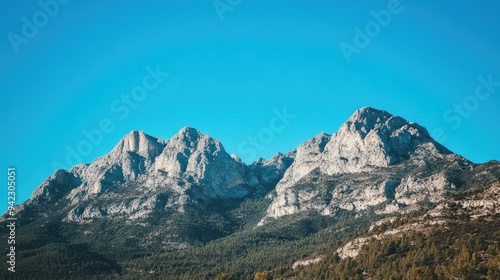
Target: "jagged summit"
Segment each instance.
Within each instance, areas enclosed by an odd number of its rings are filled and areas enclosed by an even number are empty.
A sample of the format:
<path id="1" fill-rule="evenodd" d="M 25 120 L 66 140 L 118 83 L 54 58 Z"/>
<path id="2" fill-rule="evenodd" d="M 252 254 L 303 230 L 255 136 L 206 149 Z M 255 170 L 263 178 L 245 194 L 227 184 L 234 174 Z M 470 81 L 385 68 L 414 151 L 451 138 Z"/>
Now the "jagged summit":
<path id="1" fill-rule="evenodd" d="M 367 106 L 365 106 L 355 111 L 348 120 L 349 121 L 360 120 L 367 119 L 388 118 L 392 116 L 394 116 L 393 115 L 386 111 Z"/>
<path id="2" fill-rule="evenodd" d="M 191 133 L 193 134 L 202 133 L 199 130 L 193 127 L 189 126 L 185 126 L 181 128 L 178 133 L 181 134 Z"/>
<path id="3" fill-rule="evenodd" d="M 370 132 L 374 131 L 380 135 L 387 134 L 385 135 L 397 134 L 398 130 L 413 129 L 418 135 L 427 138 L 431 138 L 425 128 L 413 122 L 410 122 L 401 117 L 393 115 L 385 110 L 381 110 L 370 107 L 363 107 L 353 113 L 349 119 L 342 125 L 339 131 L 346 130 L 353 132 L 358 132 L 364 139 Z"/>
<path id="4" fill-rule="evenodd" d="M 165 145 L 165 141 L 149 135 L 139 130 L 133 130 L 123 137 L 119 142 L 114 148 L 111 153 L 116 156 L 122 154 L 129 152 L 136 153 L 144 157 L 149 157 L 147 158 L 155 157 L 159 154 Z"/>
<path id="5" fill-rule="evenodd" d="M 385 167 L 396 164 L 408 159 L 419 151 L 428 150 L 425 154 L 439 155 L 441 153 L 450 153 L 430 138 L 426 129 L 417 124 L 393 115 L 386 111 L 368 107 L 363 107 L 352 114 L 350 118 L 332 136 L 323 132 L 300 145 L 294 162 L 278 187 L 292 185 L 305 175 L 318 167 L 327 174 L 351 173 L 365 171 L 378 167 Z"/>
<path id="6" fill-rule="evenodd" d="M 368 174 L 382 172 L 392 166 L 401 166 L 400 168 L 411 166 L 419 167 L 433 162 L 452 162 L 456 165 L 470 165 L 471 163 L 457 155 L 453 154 L 430 137 L 426 129 L 419 125 L 384 111 L 368 107 L 363 107 L 355 112 L 332 136 L 322 133 L 299 146 L 295 160 L 276 187 L 277 195 L 268 210 L 268 217 L 274 218 L 298 212 L 309 207 L 319 209 L 318 205 L 308 202 L 316 192 L 300 194 L 304 190 L 298 191 L 294 188 L 309 181 L 312 171 L 319 173 L 318 177 L 339 176 L 352 176 L 349 174 Z M 388 194 L 392 194 L 395 185 L 427 185 L 433 190 L 426 190 L 427 194 L 420 197 L 443 198 L 443 193 L 454 187 L 444 174 L 435 175 L 433 179 L 417 177 L 429 176 L 420 174 L 402 179 L 392 179 L 389 173 L 386 178 L 380 182 L 374 182 L 369 178 L 370 184 L 381 184 L 376 191 L 366 191 L 363 195 L 359 193 L 349 199 L 356 202 L 352 206 L 343 204 L 338 201 L 331 201 L 336 208 L 339 204 L 346 209 L 365 208 L 369 205 L 381 203 L 389 199 L 384 192 L 389 189 Z M 323 213 L 331 214 L 333 210 L 324 206 Z M 420 199 L 412 199 L 406 204 L 416 204 Z M 434 181 L 441 181 L 438 183 L 421 183 L 427 180 Z M 347 192 L 351 187 L 345 186 Z M 360 187 L 363 183 L 356 183 Z M 408 182 L 402 183 L 403 179 Z"/>
<path id="7" fill-rule="evenodd" d="M 352 132 L 359 132 L 363 139 L 370 131 L 378 128 L 388 120 L 394 116 L 386 111 L 376 109 L 369 107 L 363 107 L 353 113 L 351 117 L 342 125 L 341 130 L 344 126 L 348 130 Z"/>
<path id="8" fill-rule="evenodd" d="M 206 134 L 204 134 L 195 128 L 187 126 L 182 128 L 181 128 L 177 134 L 173 137 L 179 137 L 183 138 L 186 142 L 194 142 L 196 141 L 205 135 Z"/>
<path id="9" fill-rule="evenodd" d="M 369 107 L 365 107 L 355 112 L 340 128 L 339 131 L 332 136 L 332 138 L 325 148 L 325 160 L 332 162 L 333 160 L 335 166 L 331 168 L 332 172 L 339 171 L 346 171 L 346 169 L 340 167 L 344 166 L 352 171 L 359 171 L 359 168 L 366 166 L 386 166 L 400 162 L 408 158 L 420 149 L 434 149 L 439 154 L 439 146 L 429 135 L 426 129 L 416 123 L 408 121 L 400 117 L 392 115 L 386 111 L 374 109 Z M 335 162 L 340 159 L 342 162 Z"/>
<path id="10" fill-rule="evenodd" d="M 147 157 L 154 157 L 158 156 L 168 143 L 172 141 L 176 141 L 185 144 L 185 146 L 191 147 L 204 138 L 210 138 L 195 128 L 186 126 L 182 128 L 169 140 L 164 140 L 147 134 L 140 130 L 133 130 L 125 135 L 114 148 L 111 153 L 117 155 L 132 152 Z M 214 138 L 213 141 L 217 141 Z"/>
<path id="11" fill-rule="evenodd" d="M 229 155 L 225 150 L 221 142 L 191 127 L 184 127 L 175 135 L 170 139 L 160 155 L 156 158 L 154 169 L 163 171 L 173 176 L 181 177 L 185 174 L 189 173 L 195 178 L 202 180 L 208 177 L 213 179 L 218 182 L 227 175 L 231 174 L 238 177 L 235 172 L 241 176 L 245 173 L 242 170 L 243 164 Z"/>

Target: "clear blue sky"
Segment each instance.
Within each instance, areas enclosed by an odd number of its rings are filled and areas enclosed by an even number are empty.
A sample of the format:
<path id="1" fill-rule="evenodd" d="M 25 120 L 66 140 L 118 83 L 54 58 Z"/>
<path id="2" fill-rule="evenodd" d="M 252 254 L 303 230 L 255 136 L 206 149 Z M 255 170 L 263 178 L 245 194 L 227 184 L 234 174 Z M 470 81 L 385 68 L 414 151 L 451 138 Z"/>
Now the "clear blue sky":
<path id="1" fill-rule="evenodd" d="M 421 124 L 431 131 L 440 130 L 439 140 L 453 151 L 477 163 L 500 158 L 498 145 L 500 116 L 500 22 L 498 1 L 483 1 L 479 4 L 466 1 L 401 1 L 399 5 L 388 1 L 371 1 L 365 4 L 355 4 L 350 1 L 278 1 L 246 0 L 222 13 L 223 21 L 211 1 L 140 1 L 72 1 L 54 6 L 54 2 L 41 0 L 51 4 L 45 9 L 34 1 L 3 1 L 0 10 L 0 46 L 1 136 L 0 140 L 1 168 L 15 166 L 18 171 L 18 202 L 25 200 L 40 183 L 54 172 L 54 162 L 67 163 L 68 148 L 74 149 L 86 139 L 81 131 L 97 129 L 102 121 L 112 128 L 80 158 L 86 163 L 110 151 L 123 135 L 136 128 L 161 138 L 169 138 L 184 126 L 192 126 L 222 141 L 229 153 L 239 154 L 248 163 L 258 156 L 268 158 L 277 152 L 287 152 L 322 131 L 333 133 L 357 109 L 363 106 L 380 108 Z M 359 38 L 357 52 L 351 54 L 349 63 L 340 46 L 343 42 L 355 47 L 356 27 L 364 31 L 368 24 L 370 44 Z M 121 96 L 137 93 L 145 78 L 150 89 L 140 102 L 125 103 Z M 148 65 L 154 70 L 159 65 L 160 71 L 170 73 L 158 84 L 148 77 Z M 390 9 L 391 19 L 374 25 L 372 12 Z M 281 111 L 286 107 L 287 113 L 296 116 L 285 124 L 274 122 L 276 110 Z M 6 207 L 6 188 L 0 192 L 1 210 Z M 481 76 L 494 81 L 487 88 L 477 78 Z M 228 8 L 228 0 L 220 0 L 219 9 Z M 250 145 L 249 137 L 256 137 L 259 146 Z M 460 114 L 453 105 L 465 103 Z M 475 96 L 477 86 L 481 99 Z"/>

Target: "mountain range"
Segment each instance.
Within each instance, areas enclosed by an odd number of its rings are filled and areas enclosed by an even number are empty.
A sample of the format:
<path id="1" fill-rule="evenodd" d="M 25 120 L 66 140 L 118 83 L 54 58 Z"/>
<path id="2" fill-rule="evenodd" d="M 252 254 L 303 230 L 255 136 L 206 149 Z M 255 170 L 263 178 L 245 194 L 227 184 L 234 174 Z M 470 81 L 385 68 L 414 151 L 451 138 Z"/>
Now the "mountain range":
<path id="1" fill-rule="evenodd" d="M 456 219 L 461 211 L 468 211 L 468 224 L 484 221 L 481 226 L 499 223 L 498 184 L 500 177 L 499 161 L 476 164 L 452 152 L 432 139 L 424 127 L 382 110 L 366 107 L 357 110 L 334 134 L 321 133 L 285 154 L 279 153 L 270 159 L 260 159 L 247 165 L 236 155 L 227 154 L 221 142 L 191 127 L 185 127 L 167 141 L 136 130 L 124 136 L 110 152 L 89 164 L 81 163 L 68 170 L 57 170 L 34 191 L 30 199 L 18 206 L 18 260 L 16 276 L 22 279 L 43 279 L 53 277 L 64 279 L 116 279 L 251 279 L 259 277 L 293 279 L 335 279 L 331 274 L 324 274 L 346 259 L 363 258 L 363 248 L 409 234 L 435 232 Z M 363 267 L 361 271 L 348 271 L 356 279 L 377 278 L 375 268 Z M 434 270 L 435 277 L 460 277 L 462 272 L 444 271 L 438 275 Z M 0 224 L 1 236 L 9 234 L 5 214 Z M 484 263 L 496 260 L 483 251 L 481 257 Z M 486 268 L 476 275 L 487 277 L 491 271 Z"/>

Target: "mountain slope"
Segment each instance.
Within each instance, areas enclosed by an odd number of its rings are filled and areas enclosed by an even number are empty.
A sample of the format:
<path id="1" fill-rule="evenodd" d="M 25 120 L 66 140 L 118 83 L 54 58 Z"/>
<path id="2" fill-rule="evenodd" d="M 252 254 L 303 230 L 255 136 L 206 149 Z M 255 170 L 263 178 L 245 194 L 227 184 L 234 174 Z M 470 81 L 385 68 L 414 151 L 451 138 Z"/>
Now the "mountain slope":
<path id="1" fill-rule="evenodd" d="M 368 232 L 348 242 L 333 252 L 323 251 L 297 263 L 284 274 L 293 279 L 343 279 L 349 277 L 356 279 L 402 279 L 498 279 L 500 275 L 500 210 L 500 180 L 486 185 L 481 185 L 460 193 L 455 194 L 429 211 L 388 218 L 374 223 Z"/>

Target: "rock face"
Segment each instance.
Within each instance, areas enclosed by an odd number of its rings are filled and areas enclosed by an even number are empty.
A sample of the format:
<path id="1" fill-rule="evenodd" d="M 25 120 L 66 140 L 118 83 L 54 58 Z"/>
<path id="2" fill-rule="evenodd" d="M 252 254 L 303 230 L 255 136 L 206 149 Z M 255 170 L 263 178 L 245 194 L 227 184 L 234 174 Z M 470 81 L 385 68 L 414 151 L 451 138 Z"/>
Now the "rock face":
<path id="1" fill-rule="evenodd" d="M 69 171 L 82 180 L 84 187 L 78 193 L 72 192 L 77 198 L 84 197 L 88 194 L 99 194 L 120 183 L 137 179 L 139 175 L 143 173 L 151 167 L 155 159 L 161 152 L 165 146 L 165 141 L 150 136 L 141 131 L 132 131 L 119 141 L 119 142 L 110 153 L 97 159 L 91 164 L 78 164 Z"/>
<path id="2" fill-rule="evenodd" d="M 322 169 L 326 174 L 352 173 L 364 171 L 369 171 L 374 167 L 387 167 L 406 160 L 418 153 L 447 154 L 451 153 L 440 145 L 432 140 L 426 129 L 414 123 L 407 121 L 400 117 L 394 116 L 385 111 L 365 107 L 355 112 L 340 128 L 326 145 L 321 162 Z"/>
<path id="3" fill-rule="evenodd" d="M 48 204 L 52 202 L 65 196 L 69 191 L 82 183 L 80 178 L 77 177 L 73 174 L 64 170 L 57 170 L 54 174 L 45 180 L 32 194 L 32 198 L 25 203 L 29 205 L 32 204 Z"/>
<path id="4" fill-rule="evenodd" d="M 286 155 L 279 154 L 267 161 L 262 159 L 248 166 L 236 156 L 227 154 L 222 144 L 217 140 L 193 128 L 185 127 L 169 140 L 162 140 L 148 135 L 141 131 L 133 131 L 123 137 L 110 153 L 97 159 L 90 164 L 80 164 L 73 167 L 70 171 L 58 170 L 36 190 L 26 205 L 34 206 L 65 198 L 70 202 L 71 208 L 67 214 L 66 221 L 87 222 L 104 217 L 125 217 L 132 220 L 146 217 L 158 211 L 169 209 L 183 213 L 186 207 L 203 207 L 208 204 L 223 201 L 239 200 L 256 195 L 263 196 L 275 186 L 293 160 L 293 152 Z"/>
<path id="5" fill-rule="evenodd" d="M 285 154 L 279 153 L 272 158 L 268 160 L 261 158 L 255 162 L 250 165 L 248 169 L 251 174 L 255 175 L 259 182 L 268 189 L 273 189 L 283 176 L 283 175 L 293 162 L 295 157 L 296 152 L 295 150 Z M 253 177 L 250 178 L 254 179 Z"/>
<path id="6" fill-rule="evenodd" d="M 184 128 L 176 135 L 170 139 L 163 151 L 155 160 L 154 169 L 169 177 L 185 180 L 193 184 L 203 184 L 202 194 L 211 198 L 242 198 L 249 194 L 250 190 L 246 188 L 247 183 L 245 180 L 245 165 L 240 161 L 238 161 L 226 153 L 221 143 L 217 140 L 205 135 L 193 128 Z"/>
<path id="7" fill-rule="evenodd" d="M 272 202 L 268 209 L 266 217 L 260 222 L 261 225 L 270 220 L 303 211 L 313 210 L 324 215 L 334 215 L 338 209 L 357 211 L 365 210 L 370 207 L 378 206 L 377 213 L 387 213 L 418 208 L 420 204 L 426 201 L 435 202 L 440 201 L 462 184 L 450 175 L 451 171 L 464 172 L 471 172 L 474 165 L 465 159 L 452 153 L 431 138 L 425 128 L 384 111 L 366 107 L 357 111 L 340 127 L 339 131 L 332 135 L 322 133 L 299 146 L 294 162 L 277 185 L 275 194 L 271 194 Z"/>

